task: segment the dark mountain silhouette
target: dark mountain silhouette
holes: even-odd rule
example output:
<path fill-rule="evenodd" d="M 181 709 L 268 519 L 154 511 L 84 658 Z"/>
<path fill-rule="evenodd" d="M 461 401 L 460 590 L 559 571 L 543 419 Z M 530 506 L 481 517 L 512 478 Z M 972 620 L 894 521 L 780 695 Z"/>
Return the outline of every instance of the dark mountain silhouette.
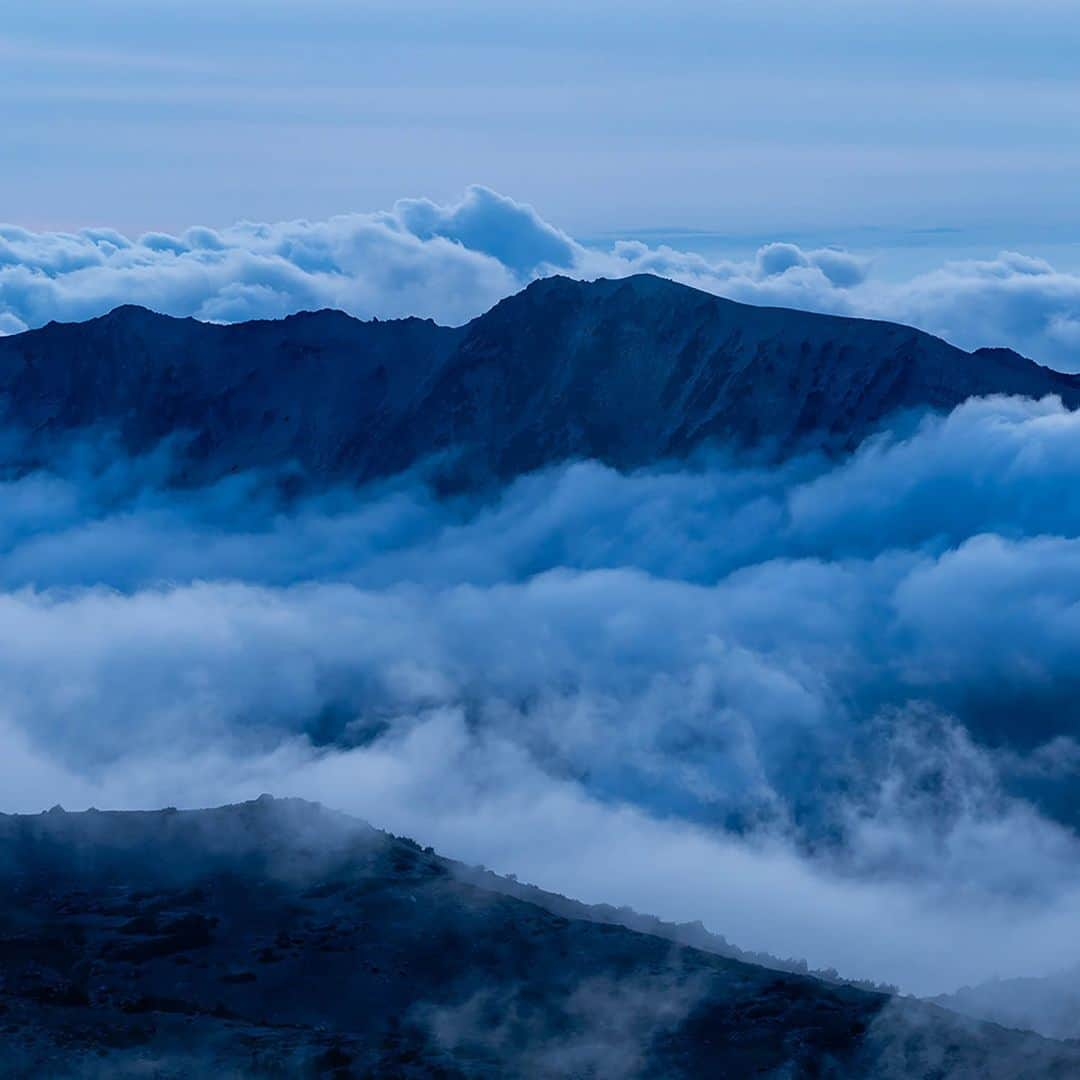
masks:
<path fill-rule="evenodd" d="M 1080 1048 L 966 1019 L 930 1005 L 753 966 L 600 919 L 567 917 L 557 909 L 568 902 L 533 889 L 528 903 L 459 864 L 308 802 L 267 798 L 208 811 L 0 815 L 0 1022 L 5 1076 L 50 1077 L 128 1076 L 667 1077 L 1067 1077 L 1080 1070 Z"/>
<path fill-rule="evenodd" d="M 1054 372 L 1003 348 L 965 352 L 920 331 L 888 323 L 737 304 L 651 275 L 586 283 L 558 277 L 540 280 L 463 327 L 450 329 L 419 319 L 363 322 L 332 310 L 238 325 L 209 325 L 126 306 L 82 324 L 56 324 L 0 340 L 0 391 L 6 422 L 31 434 L 22 464 L 73 433 L 93 427 L 116 432 L 129 450 L 145 450 L 171 435 L 186 439 L 178 480 L 198 481 L 253 467 L 297 466 L 315 483 L 371 481 L 453 450 L 457 465 L 445 474 L 461 485 L 508 478 L 568 458 L 591 457 L 623 469 L 643 466 L 715 443 L 785 455 L 802 448 L 849 449 L 897 411 L 951 408 L 969 396 L 990 394 L 1059 395 L 1070 405 L 1080 404 L 1080 377 Z"/>

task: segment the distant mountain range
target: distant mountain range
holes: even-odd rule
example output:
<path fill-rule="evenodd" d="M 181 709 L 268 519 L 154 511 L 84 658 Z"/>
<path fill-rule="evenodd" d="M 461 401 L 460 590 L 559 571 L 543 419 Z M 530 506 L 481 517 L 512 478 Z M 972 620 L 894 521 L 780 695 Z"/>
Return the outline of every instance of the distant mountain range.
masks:
<path fill-rule="evenodd" d="M 1002 348 L 965 352 L 923 332 L 882 322 L 743 305 L 653 276 L 584 282 L 558 277 L 542 279 L 461 328 L 446 328 L 421 319 L 364 322 L 331 310 L 274 320 L 216 326 L 127 306 L 81 324 L 55 324 L 0 340 L 0 398 L 6 423 L 31 434 L 27 463 L 55 441 L 92 427 L 116 432 L 130 451 L 146 450 L 171 435 L 184 442 L 177 480 L 198 483 L 244 469 L 295 466 L 310 484 L 370 482 L 432 459 L 441 460 L 443 482 L 464 487 L 502 480 L 569 458 L 593 458 L 622 469 L 645 466 L 717 443 L 780 457 L 803 449 L 848 450 L 898 411 L 951 408 L 973 394 L 1059 395 L 1070 406 L 1080 405 L 1080 376 L 1060 374 Z"/>
<path fill-rule="evenodd" d="M 756 966 L 622 926 L 609 909 L 594 909 L 448 860 L 431 851 L 305 801 L 264 798 L 208 811 L 101 812 L 0 815 L 0 1013 L 5 1077 L 377 1076 L 410 1077 L 870 1077 L 1007 1078 L 1080 1076 L 1080 1048 L 956 1016 L 941 1008 Z"/>
<path fill-rule="evenodd" d="M 933 998 L 934 1002 L 955 1012 L 1014 1028 L 1031 1030 L 1053 1038 L 1080 1042 L 1080 966 L 1072 966 L 1049 976 L 998 978 Z"/>

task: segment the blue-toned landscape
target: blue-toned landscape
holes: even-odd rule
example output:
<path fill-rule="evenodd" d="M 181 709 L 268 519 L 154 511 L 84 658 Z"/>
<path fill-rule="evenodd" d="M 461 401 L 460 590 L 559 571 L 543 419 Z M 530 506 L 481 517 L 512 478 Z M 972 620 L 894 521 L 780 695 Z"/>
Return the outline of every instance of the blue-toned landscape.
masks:
<path fill-rule="evenodd" d="M 49 0 L 0 29 L 0 88 L 11 111 L 0 224 L 0 1074 L 24 1077 L 1072 1077 L 1080 1074 L 1080 246 L 1073 147 L 1060 135 L 1080 101 L 1076 74 L 1058 58 L 1080 24 L 1066 4 L 947 1 L 935 12 L 829 1 L 812 14 L 789 3 L 553 6 L 549 16 L 490 5 L 287 3 L 136 7 L 110 0 L 92 27 L 83 8 Z"/>

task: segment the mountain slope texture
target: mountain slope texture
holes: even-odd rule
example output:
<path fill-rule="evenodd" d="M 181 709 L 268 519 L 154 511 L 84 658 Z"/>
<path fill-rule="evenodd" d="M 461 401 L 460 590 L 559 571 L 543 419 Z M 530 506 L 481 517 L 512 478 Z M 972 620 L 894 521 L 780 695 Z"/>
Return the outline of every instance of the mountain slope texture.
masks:
<path fill-rule="evenodd" d="M 940 1008 L 746 964 L 611 923 L 557 914 L 564 899 L 532 890 L 532 903 L 476 882 L 492 878 L 312 803 L 263 797 L 254 802 L 210 810 L 0 816 L 0 1026 L 3 1030 L 5 1075 L 36 1077 L 138 1076 L 663 1077 L 1067 1077 L 1080 1071 L 1080 1048 L 958 1017 Z"/>
<path fill-rule="evenodd" d="M 118 435 L 128 451 L 143 451 L 170 437 L 182 448 L 177 479 L 197 483 L 248 468 L 296 468 L 309 484 L 365 482 L 436 459 L 445 483 L 465 487 L 507 479 L 562 460 L 588 457 L 625 470 L 687 455 L 711 445 L 757 450 L 774 458 L 806 449 L 843 450 L 856 444 L 889 417 L 904 411 L 951 408 L 970 396 L 991 394 L 1058 395 L 1070 406 L 1080 404 L 1080 377 L 1054 372 L 1005 349 L 965 352 L 920 331 L 893 324 L 737 304 L 651 275 L 587 283 L 558 277 L 540 280 L 460 329 L 415 319 L 363 322 L 333 311 L 301 314 L 278 321 L 216 326 L 125 307 L 82 324 L 56 324 L 0 340 L 0 394 L 7 424 L 29 434 L 26 463 L 56 441 L 91 427 Z"/>

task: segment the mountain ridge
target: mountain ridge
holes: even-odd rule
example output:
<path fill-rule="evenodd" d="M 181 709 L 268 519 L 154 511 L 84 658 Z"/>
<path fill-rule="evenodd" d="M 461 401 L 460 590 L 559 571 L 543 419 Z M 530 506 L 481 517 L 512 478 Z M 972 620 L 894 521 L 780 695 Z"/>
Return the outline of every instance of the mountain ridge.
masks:
<path fill-rule="evenodd" d="M 220 324 L 167 316 L 129 305 L 83 323 L 57 323 L 0 340 L 0 394 L 7 423 L 29 434 L 34 452 L 93 429 L 115 433 L 129 452 L 144 452 L 167 439 L 177 444 L 179 481 L 201 483 L 241 470 L 295 467 L 311 486 L 374 481 L 437 460 L 445 483 L 464 488 L 499 482 L 567 460 L 593 458 L 624 471 L 684 458 L 713 445 L 776 459 L 805 451 L 846 452 L 899 413 L 950 409 L 969 397 L 1000 393 L 1039 397 L 1057 393 L 1069 407 L 1080 405 L 1080 379 L 1037 364 L 1007 349 L 987 348 L 968 353 L 919 330 L 882 321 L 741 304 L 652 275 L 584 282 L 564 277 L 542 278 L 461 327 L 446 327 L 425 319 L 361 320 L 331 309 L 245 323 Z"/>
<path fill-rule="evenodd" d="M 1080 1048 L 956 1016 L 931 1005 L 761 968 L 607 922 L 577 918 L 484 886 L 430 849 L 304 800 L 262 798 L 204 810 L 63 812 L 0 816 L 0 1012 L 5 1034 L 5 1064 L 18 1076 L 134 1076 L 203 1076 L 657 1076 L 899 1077 L 913 1075 L 1066 1077 L 1080 1067 Z"/>

